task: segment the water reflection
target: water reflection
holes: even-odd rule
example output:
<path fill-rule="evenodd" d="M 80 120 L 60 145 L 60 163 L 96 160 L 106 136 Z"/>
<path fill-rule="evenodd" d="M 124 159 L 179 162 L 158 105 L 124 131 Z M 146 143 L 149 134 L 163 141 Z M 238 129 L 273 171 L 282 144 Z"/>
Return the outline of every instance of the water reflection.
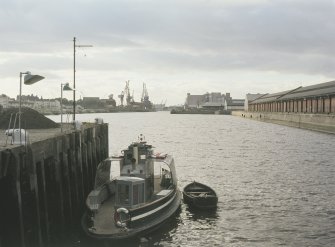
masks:
<path fill-rule="evenodd" d="M 218 209 L 216 208 L 209 210 L 203 210 L 197 209 L 193 207 L 189 207 L 188 205 L 184 205 L 185 209 L 185 215 L 188 220 L 190 220 L 198 222 L 202 224 L 207 224 L 213 226 L 215 226 L 218 218 L 219 220 L 219 215 L 217 212 Z"/>
<path fill-rule="evenodd" d="M 172 243 L 179 226 L 182 225 L 181 208 L 179 208 L 174 216 L 170 218 L 160 226 L 160 228 L 146 235 L 139 236 L 131 239 L 125 240 L 114 241 L 106 240 L 98 240 L 87 237 L 84 233 L 80 234 L 80 240 L 76 241 L 78 245 L 74 246 L 89 247 L 115 247 L 119 246 L 132 247 L 158 246 L 166 246 L 166 243 Z"/>
<path fill-rule="evenodd" d="M 144 236 L 149 240 L 149 244 L 156 246 L 161 246 L 162 243 L 172 243 L 174 238 L 174 236 L 178 231 L 178 227 L 182 225 L 182 220 L 181 213 L 182 211 L 181 206 L 177 211 L 174 217 L 169 218 L 165 223 L 164 221 L 164 226 L 163 226 L 156 231 L 152 232 L 150 235 Z"/>

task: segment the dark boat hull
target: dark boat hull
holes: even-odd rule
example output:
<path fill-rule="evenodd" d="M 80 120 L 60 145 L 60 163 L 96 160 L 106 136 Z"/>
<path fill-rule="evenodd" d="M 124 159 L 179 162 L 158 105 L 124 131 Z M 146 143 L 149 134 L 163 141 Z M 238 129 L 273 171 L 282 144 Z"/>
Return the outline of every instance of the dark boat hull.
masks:
<path fill-rule="evenodd" d="M 215 209 L 217 206 L 218 198 L 215 191 L 213 189 L 206 185 L 197 182 L 193 182 L 184 187 L 183 196 L 184 203 L 188 204 L 191 208 L 192 207 L 199 209 Z"/>
<path fill-rule="evenodd" d="M 89 231 L 88 223 L 87 219 L 88 217 L 86 213 L 83 215 L 81 223 L 82 223 L 82 227 L 88 236 L 96 239 L 105 240 L 118 240 L 129 239 L 137 237 L 143 236 L 158 229 L 164 225 L 163 223 L 173 216 L 177 212 L 180 207 L 181 199 L 181 192 L 177 189 L 175 195 L 172 201 L 161 210 L 157 210 L 152 216 L 147 218 L 142 221 L 140 225 L 133 227 L 128 228 L 128 230 L 120 234 L 108 234 L 104 235 L 100 234 L 95 234 Z"/>

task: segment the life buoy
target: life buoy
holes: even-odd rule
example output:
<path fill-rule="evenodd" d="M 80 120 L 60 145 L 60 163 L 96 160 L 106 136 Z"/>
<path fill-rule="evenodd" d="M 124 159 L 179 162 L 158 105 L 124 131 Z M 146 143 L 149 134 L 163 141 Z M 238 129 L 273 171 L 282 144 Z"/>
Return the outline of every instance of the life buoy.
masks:
<path fill-rule="evenodd" d="M 117 208 L 119 209 L 115 210 L 114 217 L 114 221 L 116 226 L 121 227 L 126 227 L 129 220 L 130 220 L 129 211 L 125 208 Z"/>
<path fill-rule="evenodd" d="M 164 159 L 168 156 L 167 155 L 166 153 L 157 153 L 153 155 L 153 158 L 160 159 Z"/>

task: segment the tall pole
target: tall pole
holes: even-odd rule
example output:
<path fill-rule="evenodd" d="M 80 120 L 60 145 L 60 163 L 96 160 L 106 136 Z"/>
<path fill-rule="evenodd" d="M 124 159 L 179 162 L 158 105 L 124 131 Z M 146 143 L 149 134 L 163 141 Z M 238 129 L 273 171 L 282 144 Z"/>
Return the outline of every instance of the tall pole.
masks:
<path fill-rule="evenodd" d="M 75 56 L 76 52 L 76 37 L 74 37 L 73 42 L 73 48 L 74 52 L 73 56 L 74 56 L 73 62 L 74 60 L 73 69 L 73 122 L 75 122 L 75 118 L 76 104 L 76 88 L 75 81 L 76 83 L 75 79 L 76 67 L 76 60 Z"/>
<path fill-rule="evenodd" d="M 22 90 L 22 74 L 24 73 L 20 72 L 20 82 L 19 97 L 19 128 L 20 140 L 20 144 L 22 143 L 21 132 L 21 106 L 22 104 L 21 100 Z M 14 137 L 14 130 L 13 128 L 13 133 L 12 133 Z"/>
<path fill-rule="evenodd" d="M 76 45 L 76 37 L 74 37 L 73 42 L 73 51 L 74 49 L 73 57 L 74 55 L 73 74 L 74 78 L 73 79 L 73 122 L 75 121 L 76 101 L 76 87 L 75 83 L 76 83 L 75 77 L 76 69 L 76 56 L 75 58 L 76 52 L 76 47 L 94 47 L 91 45 Z"/>
<path fill-rule="evenodd" d="M 63 94 L 63 84 L 61 84 L 61 98 L 60 102 L 61 114 L 61 132 L 63 132 L 63 108 L 62 104 Z"/>

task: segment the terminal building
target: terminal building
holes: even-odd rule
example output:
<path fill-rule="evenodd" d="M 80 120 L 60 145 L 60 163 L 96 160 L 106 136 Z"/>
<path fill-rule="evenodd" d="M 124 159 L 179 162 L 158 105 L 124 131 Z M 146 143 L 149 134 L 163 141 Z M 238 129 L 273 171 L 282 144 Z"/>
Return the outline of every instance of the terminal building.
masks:
<path fill-rule="evenodd" d="M 243 110 L 245 100 L 243 99 L 233 99 L 230 94 L 231 93 L 222 94 L 219 92 L 211 92 L 213 93 L 208 93 L 201 95 L 191 95 L 189 92 L 187 95 L 185 105 L 186 108 L 198 108 L 216 110 L 220 110 L 222 109 L 230 111 L 239 110 Z"/>
<path fill-rule="evenodd" d="M 246 100 L 247 106 L 245 106 L 245 110 L 252 112 L 272 112 L 295 113 L 325 114 L 335 113 L 335 81 L 332 81 L 324 83 L 303 87 L 299 87 L 294 89 L 276 93 L 270 94 L 247 95 Z"/>

